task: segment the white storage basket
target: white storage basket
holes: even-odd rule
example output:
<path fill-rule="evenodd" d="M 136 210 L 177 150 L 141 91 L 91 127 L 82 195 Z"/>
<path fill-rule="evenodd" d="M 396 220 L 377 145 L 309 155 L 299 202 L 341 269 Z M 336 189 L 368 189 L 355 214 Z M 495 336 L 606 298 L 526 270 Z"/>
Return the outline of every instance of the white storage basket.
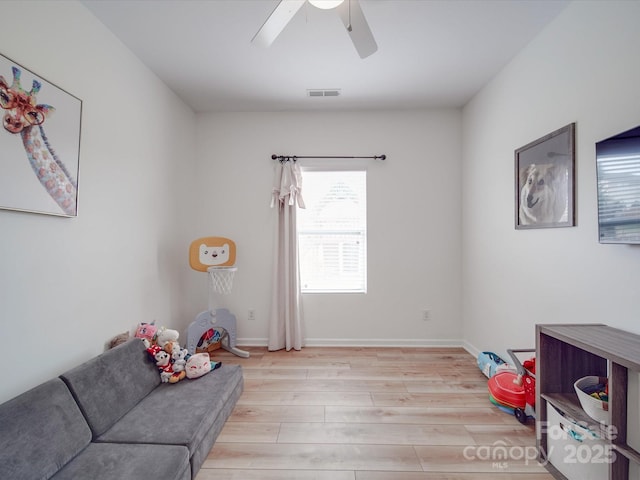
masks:
<path fill-rule="evenodd" d="M 568 419 L 558 410 L 552 404 L 548 404 L 547 457 L 548 461 L 569 480 L 602 480 L 608 478 L 609 463 L 615 458 L 615 453 L 610 446 L 594 432 Z"/>
<path fill-rule="evenodd" d="M 581 405 L 586 414 L 595 420 L 602 423 L 609 424 L 608 402 L 597 399 L 588 394 L 583 391 L 584 388 L 600 384 L 601 383 L 606 383 L 607 379 L 603 377 L 593 376 L 588 376 L 579 379 L 574 383 L 574 387 Z"/>

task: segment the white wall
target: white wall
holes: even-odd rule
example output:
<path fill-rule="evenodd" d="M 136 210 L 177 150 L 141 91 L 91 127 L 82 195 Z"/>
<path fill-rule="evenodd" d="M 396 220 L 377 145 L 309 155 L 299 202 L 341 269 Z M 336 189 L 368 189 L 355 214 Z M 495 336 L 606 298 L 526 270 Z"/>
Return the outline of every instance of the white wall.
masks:
<path fill-rule="evenodd" d="M 600 322 L 640 334 L 640 247 L 598 244 L 595 157 L 595 142 L 640 124 L 640 63 L 638 53 L 640 42 L 640 2 L 578 2 L 573 3 L 464 108 L 463 213 L 464 335 L 469 349 L 503 351 L 507 348 L 535 347 L 535 323 Z M 514 150 L 570 122 L 576 122 L 576 204 L 577 226 L 570 228 L 525 230 L 514 230 Z"/>
<path fill-rule="evenodd" d="M 160 324 L 178 328 L 189 323 L 186 292 L 188 279 L 187 249 L 193 222 L 188 221 L 191 210 L 195 132 L 195 115 L 151 73 L 79 3 L 38 1 L 2 3 L 3 26 L 0 30 L 1 53 L 83 100 L 78 218 L 67 218 L 0 210 L 0 319 L 6 371 L 0 390 L 1 402 L 101 352 L 106 341 L 116 334 L 131 329 L 137 322 L 155 320 Z M 11 82 L 11 72 L 1 72 Z M 55 149 L 56 138 L 48 138 Z M 0 157 L 0 162 L 16 161 Z"/>
<path fill-rule="evenodd" d="M 0 403 L 100 352 L 106 339 L 147 319 L 181 330 L 206 304 L 206 277 L 188 268 L 187 250 L 190 240 L 205 235 L 225 235 L 237 240 L 239 270 L 226 305 L 239 316 L 238 334 L 245 343 L 266 343 L 273 244 L 273 212 L 268 208 L 273 165 L 270 154 L 388 154 L 387 162 L 367 162 L 369 198 L 369 291 L 367 295 L 304 295 L 308 344 L 363 344 L 432 345 L 465 342 L 470 351 L 533 346 L 536 322 L 603 322 L 636 332 L 640 290 L 639 247 L 597 244 L 594 142 L 640 124 L 640 63 L 638 59 L 640 2 L 574 2 L 461 112 L 455 110 L 408 112 L 272 113 L 209 114 L 197 117 L 77 2 L 3 2 L 3 16 L 12 19 L 0 29 L 1 52 L 83 100 L 79 217 L 70 219 L 0 210 L 0 321 L 9 359 L 20 366 L 0 386 Z M 577 122 L 577 227 L 519 231 L 514 230 L 513 150 L 570 122 Z M 425 323 L 420 318 L 422 308 L 431 308 L 433 320 Z M 249 308 L 256 310 L 256 321 L 246 320 Z"/>
<path fill-rule="evenodd" d="M 460 160 L 461 116 L 458 110 L 425 112 L 263 113 L 210 114 L 198 117 L 198 176 L 203 199 L 198 211 L 197 234 L 226 236 L 235 240 L 238 248 L 237 272 L 231 294 L 223 300 L 238 317 L 238 334 L 242 343 L 265 344 L 270 304 L 274 213 L 269 207 L 274 163 L 270 155 L 369 155 L 386 153 L 387 161 L 366 160 L 368 188 L 368 294 L 308 294 L 303 296 L 307 344 L 414 345 L 461 344 L 461 229 Z M 206 306 L 206 279 L 202 273 L 192 272 L 201 286 L 194 288 L 194 304 Z M 423 308 L 431 309 L 433 318 L 429 323 L 420 320 Z M 255 309 L 256 321 L 247 321 L 248 309 Z"/>

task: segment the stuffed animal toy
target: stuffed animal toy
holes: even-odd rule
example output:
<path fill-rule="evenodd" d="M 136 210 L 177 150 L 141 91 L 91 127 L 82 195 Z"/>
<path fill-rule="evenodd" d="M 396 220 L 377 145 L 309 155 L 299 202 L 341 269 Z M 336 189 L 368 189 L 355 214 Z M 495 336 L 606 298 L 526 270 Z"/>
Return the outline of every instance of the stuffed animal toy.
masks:
<path fill-rule="evenodd" d="M 177 351 L 179 351 L 181 348 L 178 342 L 173 340 L 165 343 L 162 347 L 162 349 L 171 355 Z"/>
<path fill-rule="evenodd" d="M 170 354 L 157 345 L 153 345 L 146 350 L 151 355 L 157 366 L 160 371 L 160 375 L 162 383 L 176 383 L 185 378 L 186 374 L 184 370 L 180 371 L 174 371 L 174 370 Z"/>
<path fill-rule="evenodd" d="M 117 335 L 111 339 L 108 343 L 108 349 L 111 349 L 121 344 L 126 342 L 129 338 L 130 335 L 129 332 L 124 332 L 122 333 Z"/>
<path fill-rule="evenodd" d="M 187 361 L 190 356 L 187 349 L 182 349 L 175 341 L 173 344 L 173 349 L 171 355 L 171 361 L 173 364 L 173 368 L 174 372 L 181 372 L 185 370 Z"/>
<path fill-rule="evenodd" d="M 190 379 L 194 379 L 202 376 L 213 370 L 214 370 L 222 366 L 222 362 L 215 362 L 211 361 L 209 355 L 206 353 L 198 353 L 190 356 L 186 363 L 186 376 Z"/>
<path fill-rule="evenodd" d="M 166 343 L 172 341 L 177 342 L 180 333 L 176 330 L 170 329 L 163 327 L 156 333 L 155 341 L 160 347 L 164 347 Z"/>
<path fill-rule="evenodd" d="M 157 331 L 157 327 L 152 323 L 140 323 L 137 327 L 135 332 L 134 337 L 142 339 L 148 349 L 154 342 Z"/>
<path fill-rule="evenodd" d="M 193 355 L 189 354 L 187 349 L 183 349 L 176 340 L 167 340 L 167 338 L 177 337 L 177 330 L 162 329 L 156 337 L 156 344 L 147 347 L 147 351 L 151 360 L 154 361 L 160 372 L 162 382 L 169 383 L 175 383 L 185 378 L 195 379 L 204 375 L 209 372 L 222 366 L 222 362 L 217 362 L 211 361 L 208 353 L 198 353 Z M 166 336 L 162 337 L 165 332 L 169 332 Z M 163 341 L 162 347 L 159 341 Z"/>

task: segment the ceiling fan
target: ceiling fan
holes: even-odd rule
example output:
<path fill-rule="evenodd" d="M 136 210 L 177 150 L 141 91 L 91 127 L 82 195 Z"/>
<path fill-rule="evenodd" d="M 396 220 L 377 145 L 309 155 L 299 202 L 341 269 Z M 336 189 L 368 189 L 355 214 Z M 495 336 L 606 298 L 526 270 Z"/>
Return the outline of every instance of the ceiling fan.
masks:
<path fill-rule="evenodd" d="M 340 17 L 360 57 L 365 58 L 377 51 L 377 45 L 361 8 L 358 0 L 281 0 L 251 41 L 255 45 L 266 47 L 270 46 L 291 20 L 307 1 L 313 6 L 323 9 L 334 9 Z"/>

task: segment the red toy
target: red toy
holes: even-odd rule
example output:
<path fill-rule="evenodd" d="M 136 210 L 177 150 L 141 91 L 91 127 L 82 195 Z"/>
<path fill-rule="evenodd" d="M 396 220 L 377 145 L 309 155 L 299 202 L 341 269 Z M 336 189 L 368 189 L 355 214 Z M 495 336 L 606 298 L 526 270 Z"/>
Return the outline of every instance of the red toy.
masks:
<path fill-rule="evenodd" d="M 517 373 L 508 371 L 500 372 L 489 379 L 488 383 L 488 387 L 490 394 L 490 400 L 499 407 L 513 413 L 520 423 L 526 423 L 529 416 L 535 418 L 535 357 L 522 363 L 521 363 L 514 353 L 531 352 L 536 350 L 526 349 L 524 350 L 508 350 L 509 354 L 513 359 L 517 369 Z"/>

